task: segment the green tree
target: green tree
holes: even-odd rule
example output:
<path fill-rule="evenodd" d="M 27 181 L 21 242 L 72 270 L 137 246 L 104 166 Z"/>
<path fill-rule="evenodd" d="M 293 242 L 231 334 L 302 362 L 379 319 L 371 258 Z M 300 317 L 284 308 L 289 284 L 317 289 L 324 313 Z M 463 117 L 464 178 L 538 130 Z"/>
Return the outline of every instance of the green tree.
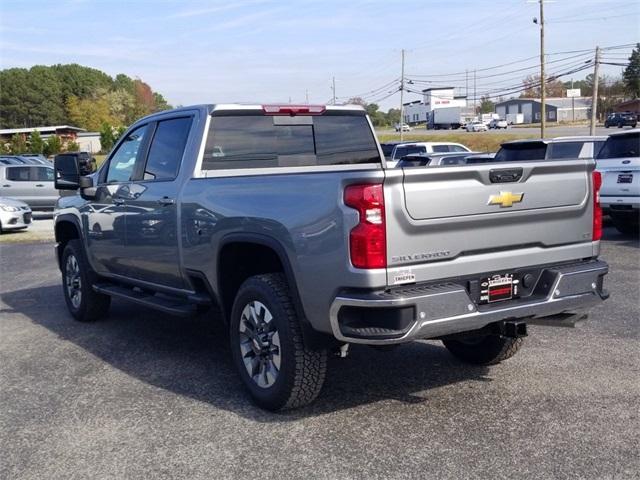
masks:
<path fill-rule="evenodd" d="M 116 139 L 116 135 L 115 128 L 107 123 L 103 123 L 103 124 L 100 130 L 100 141 L 102 152 L 106 153 L 110 151 L 115 143 Z"/>
<path fill-rule="evenodd" d="M 627 92 L 635 98 L 640 97 L 640 44 L 639 42 L 633 50 L 629 59 L 629 65 L 624 69 L 623 76 L 624 82 Z"/>
<path fill-rule="evenodd" d="M 44 142 L 40 134 L 36 129 L 30 134 L 29 141 L 29 153 L 42 154 L 44 150 Z"/>
<path fill-rule="evenodd" d="M 16 133 L 11 137 L 10 144 L 10 149 L 11 153 L 16 155 L 28 152 L 27 144 L 24 135 Z"/>
<path fill-rule="evenodd" d="M 495 110 L 495 103 L 488 97 L 481 97 L 480 102 L 480 113 L 493 113 Z"/>
<path fill-rule="evenodd" d="M 76 152 L 80 150 L 80 146 L 77 142 L 73 141 L 68 141 L 70 142 L 67 142 L 64 148 L 66 152 Z"/>
<path fill-rule="evenodd" d="M 44 154 L 47 156 L 56 155 L 62 151 L 62 141 L 60 137 L 56 135 L 51 135 L 45 143 L 44 148 Z"/>

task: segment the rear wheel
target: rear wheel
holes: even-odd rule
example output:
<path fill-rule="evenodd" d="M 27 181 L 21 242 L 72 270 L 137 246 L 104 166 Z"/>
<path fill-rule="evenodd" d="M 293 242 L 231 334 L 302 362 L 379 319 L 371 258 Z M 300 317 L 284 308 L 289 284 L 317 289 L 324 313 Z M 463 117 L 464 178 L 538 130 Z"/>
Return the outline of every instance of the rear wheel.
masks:
<path fill-rule="evenodd" d="M 499 363 L 515 355 L 523 343 L 524 338 L 512 338 L 506 337 L 499 335 L 492 334 L 488 335 L 482 335 L 453 339 L 443 340 L 443 344 L 453 356 L 467 363 L 478 365 L 491 365 Z"/>
<path fill-rule="evenodd" d="M 79 240 L 70 240 L 63 251 L 62 266 L 63 294 L 69 311 L 76 320 L 84 322 L 90 322 L 98 319 L 106 314 L 110 305 L 110 297 L 94 291 L 92 286 L 95 282 L 96 276 L 86 260 L 82 246 Z"/>
<path fill-rule="evenodd" d="M 621 122 L 618 123 L 618 128 L 623 128 L 623 123 Z"/>
<path fill-rule="evenodd" d="M 245 281 L 240 288 L 236 297 L 231 314 L 230 331 L 231 348 L 234 362 L 240 376 L 256 404 L 263 408 L 274 411 L 296 408 L 311 403 L 318 395 L 324 382 L 327 360 L 327 350 L 310 350 L 303 342 L 300 321 L 296 313 L 286 281 L 282 274 L 265 274 L 252 277 Z"/>

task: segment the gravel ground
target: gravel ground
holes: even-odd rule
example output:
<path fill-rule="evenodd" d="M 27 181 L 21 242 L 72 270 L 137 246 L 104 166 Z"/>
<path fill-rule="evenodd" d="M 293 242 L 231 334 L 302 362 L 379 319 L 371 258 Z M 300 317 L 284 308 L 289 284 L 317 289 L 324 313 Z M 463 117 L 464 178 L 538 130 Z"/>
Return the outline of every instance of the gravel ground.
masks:
<path fill-rule="evenodd" d="M 522 350 L 513 358 L 493 368 L 469 367 L 454 360 L 438 342 L 417 342 L 386 352 L 358 346 L 347 359 L 333 359 L 323 393 L 311 407 L 285 414 L 270 414 L 252 406 L 233 370 L 224 333 L 212 315 L 180 320 L 116 301 L 107 319 L 90 325 L 73 322 L 65 309 L 51 244 L 2 245 L 0 261 L 0 479 L 143 478 L 397 478 L 584 478 L 615 479 L 638 478 L 640 374 L 639 321 L 640 250 L 637 242 L 607 228 L 602 255 L 612 268 L 606 282 L 613 296 L 593 311 L 590 321 L 575 329 L 532 328 Z"/>

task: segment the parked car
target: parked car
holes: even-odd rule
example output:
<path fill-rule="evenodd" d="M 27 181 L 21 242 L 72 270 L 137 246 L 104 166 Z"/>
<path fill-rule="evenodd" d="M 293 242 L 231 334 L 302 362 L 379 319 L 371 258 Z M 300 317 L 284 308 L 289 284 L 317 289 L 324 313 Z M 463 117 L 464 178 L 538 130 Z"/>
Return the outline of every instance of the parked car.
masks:
<path fill-rule="evenodd" d="M 396 168 L 431 167 L 461 165 L 466 164 L 467 157 L 476 153 L 477 152 L 467 152 L 463 153 L 433 153 L 429 154 L 425 153 L 416 153 L 407 155 L 401 158 L 399 162 L 396 164 Z"/>
<path fill-rule="evenodd" d="M 614 133 L 610 136 L 600 151 L 597 158 L 597 169 L 602 173 L 602 184 L 600 199 L 603 210 L 609 215 L 614 225 L 621 233 L 637 235 L 639 231 L 640 217 L 640 129 Z"/>
<path fill-rule="evenodd" d="M 620 113 L 611 113 L 606 119 L 604 123 L 605 128 L 614 127 L 621 128 L 625 126 L 629 126 L 635 128 L 637 124 L 637 115 L 631 112 L 622 112 Z"/>
<path fill-rule="evenodd" d="M 78 321 L 91 321 L 107 314 L 112 296 L 172 314 L 187 316 L 207 306 L 217 306 L 229 334 L 229 350 L 241 382 L 257 404 L 272 411 L 300 407 L 313 401 L 322 389 L 330 353 L 345 357 L 351 344 L 389 346 L 425 339 L 441 340 L 450 353 L 464 362 L 490 366 L 514 356 L 522 345 L 529 324 L 566 325 L 584 317 L 584 312 L 608 298 L 603 282 L 609 266 L 598 258 L 601 229 L 597 183 L 588 162 L 547 162 L 496 168 L 495 164 L 456 168 L 417 168 L 391 172 L 383 159 L 365 110 L 357 106 L 227 105 L 196 106 L 160 112 L 138 120 L 123 134 L 98 172 L 79 177 L 79 164 L 55 162 L 57 185 L 80 194 L 60 198 L 55 219 L 56 259 L 62 275 L 62 292 L 70 314 Z M 92 237 L 88 227 L 100 223 L 100 235 Z M 412 368 L 430 369 L 434 366 L 414 364 Z M 98 218 L 92 212 L 92 204 L 101 212 Z"/>
<path fill-rule="evenodd" d="M 402 125 L 398 124 L 395 127 L 395 131 L 398 132 L 402 131 L 403 132 L 408 132 L 412 130 L 412 128 L 408 125 L 403 123 Z"/>
<path fill-rule="evenodd" d="M 404 156 L 414 153 L 448 153 L 446 152 L 461 153 L 470 152 L 470 149 L 461 144 L 446 142 L 413 142 L 409 143 L 400 143 L 395 146 L 391 156 L 391 160 L 386 161 L 388 167 L 395 167 L 396 163 Z"/>
<path fill-rule="evenodd" d="M 59 196 L 58 192 L 54 186 L 54 171 L 53 166 L 20 164 L 15 164 L 11 165 L 0 165 L 0 196 L 14 198 L 22 201 L 28 204 L 33 210 L 52 210 Z"/>
<path fill-rule="evenodd" d="M 9 231 L 25 229 L 31 224 L 32 218 L 32 212 L 29 206 L 22 201 L 6 197 L 0 197 L 0 234 Z"/>
<path fill-rule="evenodd" d="M 518 140 L 502 143 L 500 150 L 496 153 L 495 161 L 515 161 L 538 160 L 546 159 L 548 160 L 571 159 L 594 159 L 607 138 L 603 136 L 576 136 L 574 137 L 559 137 L 551 139 L 532 139 Z"/>
<path fill-rule="evenodd" d="M 478 121 L 474 121 L 474 122 L 467 123 L 466 127 L 465 127 L 468 132 L 475 132 L 488 131 L 488 128 L 486 124 L 482 122 Z"/>
<path fill-rule="evenodd" d="M 490 129 L 505 129 L 505 131 L 508 127 L 508 124 L 506 120 L 502 119 L 493 119 L 489 122 L 488 127 Z"/>
<path fill-rule="evenodd" d="M 389 142 L 381 143 L 380 145 L 384 155 L 387 160 L 391 160 L 392 158 L 393 151 L 395 146 L 401 143 L 402 142 Z"/>
<path fill-rule="evenodd" d="M 37 164 L 51 166 L 53 165 L 51 161 L 47 159 L 44 155 L 40 154 L 20 154 L 19 157 L 26 159 Z"/>

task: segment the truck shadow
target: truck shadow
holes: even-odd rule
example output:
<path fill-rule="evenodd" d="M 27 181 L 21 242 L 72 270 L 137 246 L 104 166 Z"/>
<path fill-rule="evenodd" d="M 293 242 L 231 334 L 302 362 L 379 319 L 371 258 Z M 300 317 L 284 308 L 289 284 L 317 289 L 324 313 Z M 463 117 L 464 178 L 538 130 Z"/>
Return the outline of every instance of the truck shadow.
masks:
<path fill-rule="evenodd" d="M 227 337 L 221 322 L 207 314 L 192 318 L 175 318 L 123 302 L 113 301 L 110 316 L 100 321 L 86 324 L 73 321 L 66 308 L 59 285 L 21 290 L 2 294 L 1 299 L 7 307 L 2 313 L 20 313 L 64 340 L 72 342 L 100 360 L 141 381 L 233 412 L 258 422 L 284 422 L 337 411 L 388 399 L 408 404 L 429 403 L 431 390 L 464 381 L 489 381 L 486 368 L 468 366 L 454 360 L 440 344 L 416 342 L 383 352 L 363 346 L 355 346 L 347 359 L 331 358 L 324 388 L 317 400 L 310 406 L 280 415 L 266 412 L 253 405 L 244 390 L 231 362 Z"/>

